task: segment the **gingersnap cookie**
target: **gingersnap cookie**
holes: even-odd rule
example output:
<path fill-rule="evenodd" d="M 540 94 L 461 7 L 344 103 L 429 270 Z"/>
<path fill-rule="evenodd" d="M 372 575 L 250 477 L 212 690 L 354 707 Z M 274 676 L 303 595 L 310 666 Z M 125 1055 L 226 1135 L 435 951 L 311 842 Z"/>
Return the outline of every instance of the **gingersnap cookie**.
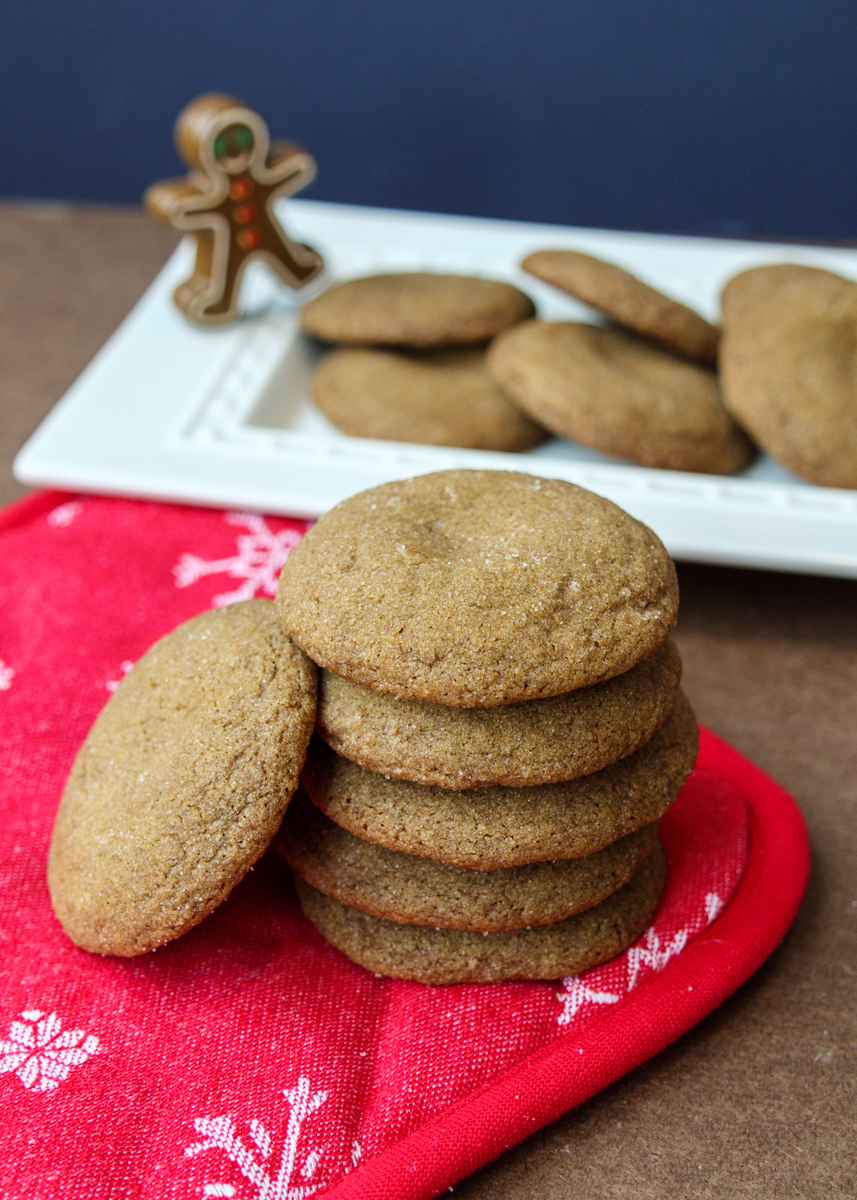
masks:
<path fill-rule="evenodd" d="M 394 696 L 455 706 L 486 707 L 556 695 L 619 675 L 656 650 L 664 641 L 677 615 L 678 591 L 673 564 L 657 535 L 607 500 L 565 481 L 509 472 L 450 470 L 381 485 L 348 499 L 325 514 L 291 552 L 282 571 L 276 603 L 284 626 L 315 662 L 336 674 Z"/>
<path fill-rule="evenodd" d="M 318 738 L 313 738 L 302 775 L 302 786 L 319 809 L 351 834 L 391 849 L 478 871 L 495 871 L 530 863 L 589 855 L 661 817 L 678 795 L 695 762 L 699 743 L 698 725 L 688 702 L 680 690 L 668 719 L 652 738 L 636 752 L 593 774 L 569 781 L 541 786 L 477 788 L 460 792 L 385 777 L 338 756 Z"/>
<path fill-rule="evenodd" d="M 619 324 L 693 359 L 710 364 L 716 363 L 719 338 L 719 330 L 687 306 L 666 296 L 617 265 L 574 250 L 541 250 L 526 256 L 521 265 L 525 271 L 594 307 Z"/>
<path fill-rule="evenodd" d="M 323 670 L 320 677 L 317 729 L 336 753 L 382 775 L 450 789 L 460 789 L 501 785 L 516 787 L 553 783 L 590 774 L 635 751 L 653 735 L 669 714 L 681 674 L 681 658 L 675 645 L 670 641 L 625 673 L 608 681 L 549 698 L 487 708 L 462 709 L 423 701 L 401 700 Z"/>
<path fill-rule="evenodd" d="M 828 271 L 805 266 L 785 264 L 748 269 L 728 282 L 722 294 L 724 336 L 721 351 L 721 377 L 726 404 L 764 449 L 794 474 L 822 486 L 857 489 L 857 283 Z"/>
<path fill-rule="evenodd" d="M 588 856 L 571 860 L 549 861 L 487 872 L 444 864 L 390 849 L 359 839 L 324 816 L 299 789 L 285 816 L 275 843 L 285 859 L 305 882 L 351 908 L 400 923 L 464 930 L 510 930 L 556 922 L 599 903 L 629 880 L 644 859 L 653 851 L 657 833 L 657 821 Z"/>
<path fill-rule="evenodd" d="M 486 933 L 402 924 L 363 913 L 324 895 L 295 875 L 295 882 L 302 910 L 318 931 L 347 957 L 377 974 L 429 984 L 550 980 L 577 973 L 613 958 L 634 942 L 654 917 L 666 875 L 665 859 L 659 841 L 628 883 L 600 903 L 562 921 L 526 929 Z"/>
<path fill-rule="evenodd" d="M 350 280 L 333 286 L 309 302 L 301 311 L 300 324 L 304 332 L 325 340 L 350 344 L 393 345 L 421 348 L 482 343 L 508 327 L 533 315 L 535 308 L 530 298 L 512 284 L 469 276 L 419 272 L 378 275 Z"/>
<path fill-rule="evenodd" d="M 714 373 L 626 333 L 574 322 L 545 322 L 532 320 L 504 333 L 493 342 L 486 361 L 496 380 L 526 412 L 555 434 L 647 467 L 728 475 L 746 467 L 755 454 L 754 447 L 724 407 Z"/>
<path fill-rule="evenodd" d="M 47 877 L 55 913 L 73 942 L 92 952 L 125 956 L 139 955 L 185 933 L 215 908 L 257 860 L 274 836 L 297 782 L 313 726 L 316 698 L 316 667 L 285 635 L 269 600 L 252 600 L 207 612 L 182 625 L 155 644 L 124 679 L 95 722 L 74 763 L 55 821 Z"/>
<path fill-rule="evenodd" d="M 484 350 L 468 348 L 413 352 L 347 346 L 331 352 L 322 362 L 312 379 L 312 396 L 317 406 L 334 425 L 351 436 L 508 452 L 529 450 L 545 440 L 548 433 L 524 414 L 507 396 L 486 370 Z"/>

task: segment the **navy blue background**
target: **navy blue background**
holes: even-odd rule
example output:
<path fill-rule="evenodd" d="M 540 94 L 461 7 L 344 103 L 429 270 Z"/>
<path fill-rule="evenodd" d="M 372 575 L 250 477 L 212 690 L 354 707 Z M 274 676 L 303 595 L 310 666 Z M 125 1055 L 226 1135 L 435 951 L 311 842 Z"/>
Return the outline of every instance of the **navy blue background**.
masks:
<path fill-rule="evenodd" d="M 4 0 L 0 14 L 0 195 L 135 202 L 150 181 L 182 171 L 170 138 L 175 115 L 190 98 L 206 90 L 230 91 L 262 110 L 274 134 L 304 143 L 319 160 L 319 179 L 306 194 L 320 199 L 604 227 L 818 238 L 857 238 L 857 6 L 850 0 L 76 0 Z"/>

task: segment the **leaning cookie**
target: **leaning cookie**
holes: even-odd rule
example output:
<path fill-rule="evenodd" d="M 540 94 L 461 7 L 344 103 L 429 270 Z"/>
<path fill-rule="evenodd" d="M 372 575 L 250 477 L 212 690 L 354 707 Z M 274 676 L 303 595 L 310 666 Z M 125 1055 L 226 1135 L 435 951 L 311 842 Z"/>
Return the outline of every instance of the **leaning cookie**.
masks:
<path fill-rule="evenodd" d="M 723 291 L 724 336 L 721 351 L 721 376 L 726 404 L 769 454 L 800 477 L 826 487 L 857 488 L 857 376 L 854 369 L 857 350 L 857 283 L 827 271 L 805 266 L 782 264 L 751 269 L 731 279 Z"/>
<path fill-rule="evenodd" d="M 654 847 L 658 828 L 656 822 L 587 857 L 539 863 L 486 872 L 445 864 L 389 849 L 358 838 L 326 818 L 300 790 L 287 812 L 275 843 L 285 859 L 305 882 L 351 908 L 400 923 L 450 929 L 493 931 L 519 929 L 556 922 L 599 903 L 628 881 Z"/>
<path fill-rule="evenodd" d="M 481 871 L 494 871 L 527 863 L 576 858 L 593 853 L 662 816 L 677 797 L 696 760 L 699 740 L 697 721 L 683 693 L 678 692 L 671 714 L 656 735 L 635 753 L 591 775 L 566 782 L 526 787 L 492 787 L 455 791 L 385 777 L 336 755 L 318 738 L 313 738 L 302 776 L 303 785 L 313 802 L 331 819 L 356 836 L 395 850 Z"/>
<path fill-rule="evenodd" d="M 470 348 L 421 352 L 407 352 L 372 348 L 346 347 L 334 351 L 323 360 L 312 379 L 312 396 L 318 408 L 335 426 L 350 436 L 507 452 L 529 450 L 546 439 L 548 433 L 519 409 L 486 371 L 484 350 Z"/>
<path fill-rule="evenodd" d="M 691 358 L 711 365 L 716 362 L 719 336 L 719 330 L 691 309 L 657 291 L 617 265 L 574 250 L 542 250 L 530 254 L 521 264 L 524 270 L 538 278 L 563 290 L 602 312 L 621 325 Z"/>
<path fill-rule="evenodd" d="M 324 895 L 296 876 L 295 882 L 303 912 L 324 937 L 353 961 L 380 975 L 430 984 L 551 980 L 580 972 L 615 957 L 635 941 L 654 917 L 666 877 L 666 863 L 659 842 L 628 883 L 602 902 L 560 922 L 519 930 L 486 933 L 401 924 L 362 913 Z"/>
<path fill-rule="evenodd" d="M 297 782 L 312 731 L 316 702 L 316 667 L 285 635 L 269 600 L 252 600 L 202 614 L 157 642 L 126 677 L 98 717 L 76 759 L 57 814 L 49 856 L 48 881 L 54 909 L 67 934 L 78 945 L 95 953 L 131 956 L 144 953 L 188 931 L 216 907 L 259 858 L 275 834 Z"/>
<path fill-rule="evenodd" d="M 308 303 L 301 312 L 300 323 L 303 331 L 323 340 L 361 345 L 391 345 L 423 348 L 484 343 L 504 329 L 533 315 L 535 310 L 531 299 L 519 289 L 508 283 L 469 276 L 427 273 L 400 273 L 353 279 L 333 286 Z"/>
<path fill-rule="evenodd" d="M 546 699 L 488 708 L 457 708 L 424 701 L 400 700 L 322 670 L 316 726 L 324 739 L 338 754 L 384 776 L 452 789 L 497 786 L 519 787 L 553 783 L 591 774 L 640 748 L 668 717 L 681 676 L 681 659 L 675 643 L 668 640 L 663 647 L 623 674 L 605 682 Z"/>
<path fill-rule="evenodd" d="M 528 414 L 559 436 L 647 467 L 727 475 L 744 469 L 755 455 L 755 448 L 724 407 L 714 374 L 627 333 L 574 322 L 543 322 L 533 320 L 503 334 L 491 344 L 487 361 L 494 378 Z"/>
<path fill-rule="evenodd" d="M 552 696 L 623 673 L 663 644 L 677 616 L 678 592 L 674 566 L 657 535 L 609 501 L 565 481 L 503 471 L 448 470 L 381 485 L 352 497 L 328 511 L 290 553 L 281 575 L 276 602 L 283 625 L 315 662 L 338 675 L 398 697 L 464 707 L 487 707 Z"/>

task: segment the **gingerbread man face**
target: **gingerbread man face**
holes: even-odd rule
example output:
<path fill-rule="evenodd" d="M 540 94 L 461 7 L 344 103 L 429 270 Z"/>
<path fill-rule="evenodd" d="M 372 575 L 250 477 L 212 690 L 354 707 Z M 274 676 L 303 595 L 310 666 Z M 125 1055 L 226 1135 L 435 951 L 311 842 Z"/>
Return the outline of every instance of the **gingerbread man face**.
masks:
<path fill-rule="evenodd" d="M 308 153 L 291 143 L 271 143 L 266 124 L 256 112 L 229 96 L 214 94 L 199 97 L 182 112 L 175 128 L 178 152 L 192 169 L 187 179 L 161 182 L 147 190 L 145 202 L 152 215 L 196 236 L 197 250 L 194 274 L 175 290 L 175 303 L 188 318 L 199 324 L 225 323 L 238 316 L 238 295 L 243 271 L 249 259 L 260 258 L 291 288 L 301 287 L 320 272 L 324 263 L 314 249 L 289 239 L 273 212 L 273 202 L 280 196 L 291 195 L 305 187 L 315 175 L 315 162 Z"/>
<path fill-rule="evenodd" d="M 227 126 L 215 139 L 212 148 L 213 154 L 220 168 L 230 174 L 237 174 L 247 169 L 251 161 L 255 140 L 252 131 L 246 124 L 235 124 Z"/>

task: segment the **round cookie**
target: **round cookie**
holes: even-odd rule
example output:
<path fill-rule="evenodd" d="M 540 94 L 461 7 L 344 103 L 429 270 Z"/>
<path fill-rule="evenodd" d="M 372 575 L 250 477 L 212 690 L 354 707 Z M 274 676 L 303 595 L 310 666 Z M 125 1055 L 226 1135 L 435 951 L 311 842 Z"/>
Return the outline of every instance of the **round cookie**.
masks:
<path fill-rule="evenodd" d="M 504 329 L 533 315 L 535 308 L 530 298 L 512 284 L 469 276 L 418 272 L 378 275 L 350 280 L 333 286 L 309 302 L 301 311 L 300 324 L 304 332 L 325 340 L 350 344 L 407 346 L 417 348 L 484 343 Z"/>
<path fill-rule="evenodd" d="M 650 824 L 593 854 L 581 858 L 538 863 L 485 872 L 447 864 L 389 849 L 358 838 L 326 818 L 300 790 L 290 805 L 277 838 L 277 847 L 291 867 L 312 887 L 350 907 L 397 922 L 439 928 L 491 931 L 518 929 L 555 922 L 595 905 L 626 883 L 655 846 L 657 823 Z"/>
<path fill-rule="evenodd" d="M 335 426 L 350 436 L 507 452 L 529 450 L 546 439 L 547 432 L 523 413 L 496 384 L 486 369 L 484 350 L 470 348 L 417 352 L 355 347 L 346 347 L 334 351 L 323 360 L 312 379 L 312 396 L 318 408 Z"/>
<path fill-rule="evenodd" d="M 677 616 L 678 591 L 674 567 L 657 535 L 607 500 L 567 482 L 508 472 L 449 470 L 382 485 L 348 499 L 325 514 L 291 552 L 282 571 L 276 602 L 285 627 L 316 663 L 337 674 L 398 697 L 466 707 L 486 707 L 556 695 L 619 675 L 662 645 Z"/>
<path fill-rule="evenodd" d="M 252 600 L 205 613 L 182 625 L 155 644 L 124 679 L 95 722 L 75 760 L 56 818 L 49 856 L 48 881 L 54 909 L 71 941 L 92 952 L 125 956 L 139 955 L 187 932 L 218 905 L 258 859 L 275 834 L 297 782 L 313 726 L 316 700 L 316 667 L 284 634 L 270 601 Z"/>
<path fill-rule="evenodd" d="M 691 358 L 710 364 L 716 363 L 720 332 L 695 311 L 657 291 L 617 265 L 574 250 L 542 250 L 530 254 L 521 264 L 523 269 L 538 278 L 559 288 L 602 312 L 619 324 Z"/>
<path fill-rule="evenodd" d="M 746 270 L 728 282 L 722 296 L 724 335 L 721 350 L 721 378 L 726 404 L 764 449 L 796 475 L 825 487 L 857 488 L 857 283 L 827 271 L 805 266 L 782 264 Z"/>
<path fill-rule="evenodd" d="M 596 772 L 632 752 L 648 741 L 670 712 L 681 675 L 681 657 L 672 640 L 628 671 L 607 681 L 550 698 L 485 709 L 459 709 L 424 701 L 400 700 L 322 670 L 316 728 L 337 753 L 371 771 L 394 778 L 453 790 L 500 785 L 518 787 L 553 783 Z"/>
<path fill-rule="evenodd" d="M 711 371 L 675 356 L 632 335 L 581 323 L 529 321 L 495 339 L 486 360 L 496 380 L 528 414 L 559 436 L 648 467 L 727 475 L 745 468 L 755 455 L 755 448 L 724 407 L 715 377 Z"/>
<path fill-rule="evenodd" d="M 295 883 L 303 912 L 324 937 L 353 961 L 380 975 L 428 984 L 552 980 L 583 971 L 617 956 L 640 936 L 655 915 L 666 875 L 666 864 L 660 842 L 627 884 L 597 905 L 559 922 L 520 930 L 484 933 L 401 924 L 362 913 L 322 894 L 295 875 Z"/>
<path fill-rule="evenodd" d="M 570 781 L 538 787 L 496 787 L 457 791 L 386 778 L 334 754 L 319 738 L 313 738 L 301 782 L 314 803 L 331 819 L 356 836 L 388 848 L 480 871 L 494 871 L 529 863 L 590 855 L 642 826 L 658 820 L 677 797 L 696 760 L 699 738 L 696 720 L 683 693 L 679 692 L 669 717 L 654 737 L 636 752 L 594 774 Z"/>

